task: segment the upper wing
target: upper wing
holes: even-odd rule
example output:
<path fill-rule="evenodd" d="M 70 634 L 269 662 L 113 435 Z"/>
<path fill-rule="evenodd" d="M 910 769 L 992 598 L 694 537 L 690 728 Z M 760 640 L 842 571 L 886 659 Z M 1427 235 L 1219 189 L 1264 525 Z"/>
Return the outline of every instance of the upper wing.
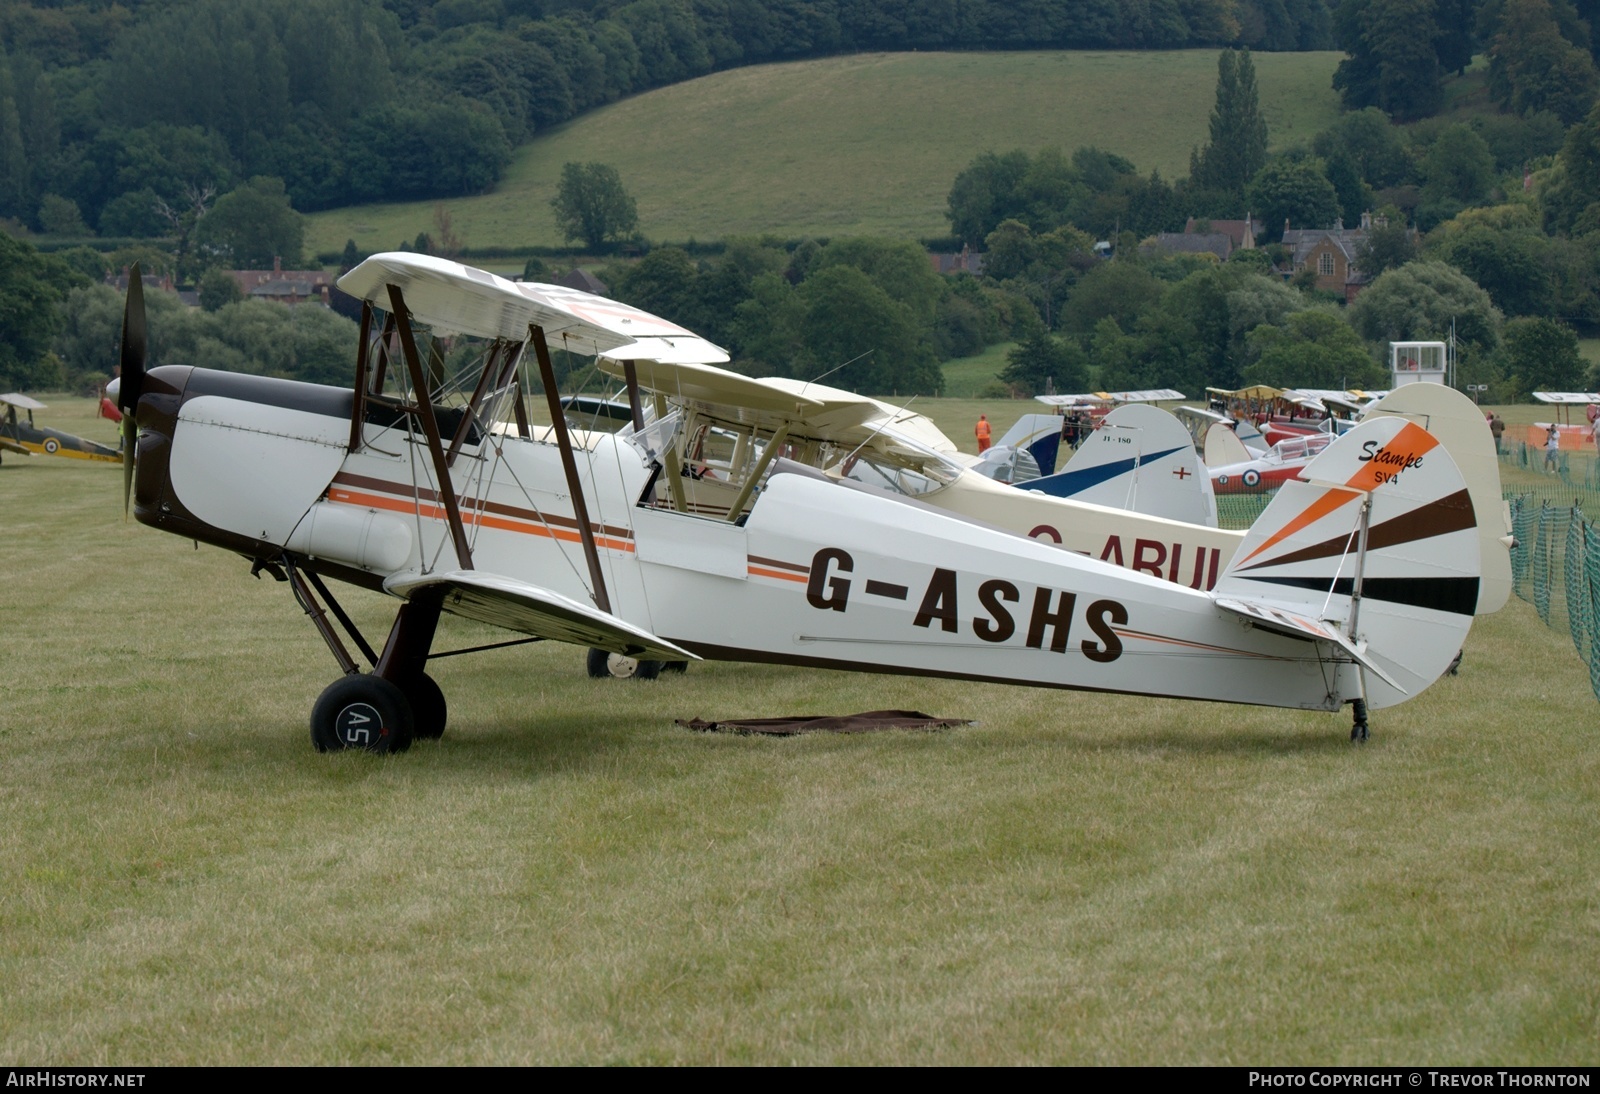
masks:
<path fill-rule="evenodd" d="M 407 307 L 417 320 L 442 331 L 482 337 L 520 340 L 527 337 L 529 324 L 541 326 L 552 346 L 592 356 L 614 350 L 632 358 L 710 361 L 728 361 L 726 352 L 678 325 L 622 303 L 558 285 L 510 281 L 493 274 L 442 258 L 412 253 L 384 253 L 370 257 L 339 279 L 338 286 L 347 293 L 385 308 L 391 307 L 386 286 L 393 285 L 403 290 Z"/>
<path fill-rule="evenodd" d="M 385 580 L 385 590 L 408 600 L 424 592 L 442 592 L 442 609 L 453 614 L 533 636 L 598 648 L 637 657 L 665 660 L 698 660 L 695 655 L 615 616 L 543 588 L 505 576 L 475 571 L 453 571 L 424 576 L 404 575 Z"/>

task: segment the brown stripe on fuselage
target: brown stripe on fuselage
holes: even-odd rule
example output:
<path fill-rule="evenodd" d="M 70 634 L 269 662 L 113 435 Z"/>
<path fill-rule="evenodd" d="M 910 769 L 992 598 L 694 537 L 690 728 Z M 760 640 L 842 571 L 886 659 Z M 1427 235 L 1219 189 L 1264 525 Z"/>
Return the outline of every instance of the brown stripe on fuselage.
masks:
<path fill-rule="evenodd" d="M 810 574 L 810 566 L 757 556 L 749 555 L 747 560 L 751 563 L 759 564 L 763 566 L 789 570 L 804 574 Z"/>

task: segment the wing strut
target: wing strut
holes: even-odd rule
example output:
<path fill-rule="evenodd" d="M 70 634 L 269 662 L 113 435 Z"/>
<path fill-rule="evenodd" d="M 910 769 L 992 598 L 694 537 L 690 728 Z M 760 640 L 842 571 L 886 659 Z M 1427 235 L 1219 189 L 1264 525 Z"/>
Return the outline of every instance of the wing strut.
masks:
<path fill-rule="evenodd" d="M 629 404 L 635 433 L 643 432 L 644 425 L 641 402 L 637 377 L 637 371 L 634 361 L 630 359 L 623 362 L 624 375 Z"/>
<path fill-rule="evenodd" d="M 543 328 L 530 323 L 529 338 L 533 343 L 552 422 L 552 428 L 556 437 L 585 556 L 592 582 L 595 606 L 610 615 L 611 609 L 583 491 L 579 479 L 571 441 L 556 385 L 548 346 Z"/>
<path fill-rule="evenodd" d="M 427 379 L 424 374 L 403 296 L 399 286 L 387 286 L 393 310 L 391 314 L 395 321 L 412 384 L 414 409 L 420 420 L 438 479 L 438 490 L 444 505 L 455 551 L 462 569 L 472 570 L 471 550 L 466 537 L 458 503 L 443 449 L 438 423 L 433 411 Z"/>
<path fill-rule="evenodd" d="M 778 429 L 765 447 L 757 465 L 747 477 L 734 500 L 730 505 L 727 520 L 736 524 L 744 507 L 764 473 L 787 441 L 790 424 L 786 422 Z"/>
<path fill-rule="evenodd" d="M 363 430 L 367 389 L 371 331 L 373 312 L 371 303 L 363 300 L 360 324 L 360 337 L 356 365 L 350 436 L 347 449 L 352 454 L 360 449 L 363 439 Z"/>

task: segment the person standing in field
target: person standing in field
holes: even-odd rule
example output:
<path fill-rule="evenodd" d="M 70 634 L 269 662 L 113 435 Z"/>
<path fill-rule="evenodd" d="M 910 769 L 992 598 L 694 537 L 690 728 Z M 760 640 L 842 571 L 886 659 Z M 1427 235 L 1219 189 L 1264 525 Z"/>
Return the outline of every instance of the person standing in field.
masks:
<path fill-rule="evenodd" d="M 1490 413 L 1489 427 L 1493 437 L 1497 455 L 1502 454 L 1502 439 L 1505 428 L 1505 422 L 1496 414 Z"/>
<path fill-rule="evenodd" d="M 1560 437 L 1559 430 L 1556 424 L 1552 423 L 1548 428 L 1545 450 L 1545 461 L 1544 466 L 1546 470 L 1551 470 L 1556 466 L 1560 447 Z"/>
<path fill-rule="evenodd" d="M 981 455 L 991 446 L 991 429 L 985 415 L 981 414 L 975 428 L 975 434 L 977 441 L 978 451 Z"/>

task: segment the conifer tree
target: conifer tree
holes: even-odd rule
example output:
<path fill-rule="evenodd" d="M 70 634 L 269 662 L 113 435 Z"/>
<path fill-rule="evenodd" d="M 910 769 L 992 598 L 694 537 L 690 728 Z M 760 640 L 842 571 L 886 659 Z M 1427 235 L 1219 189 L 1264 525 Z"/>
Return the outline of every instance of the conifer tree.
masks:
<path fill-rule="evenodd" d="M 1257 172 L 1265 165 L 1268 133 L 1265 121 L 1260 111 L 1259 96 L 1253 64 L 1248 49 L 1241 51 L 1224 50 L 1219 56 L 1216 102 L 1210 118 L 1209 144 L 1191 156 L 1191 184 L 1198 189 L 1222 192 L 1242 200 L 1246 187 Z"/>

